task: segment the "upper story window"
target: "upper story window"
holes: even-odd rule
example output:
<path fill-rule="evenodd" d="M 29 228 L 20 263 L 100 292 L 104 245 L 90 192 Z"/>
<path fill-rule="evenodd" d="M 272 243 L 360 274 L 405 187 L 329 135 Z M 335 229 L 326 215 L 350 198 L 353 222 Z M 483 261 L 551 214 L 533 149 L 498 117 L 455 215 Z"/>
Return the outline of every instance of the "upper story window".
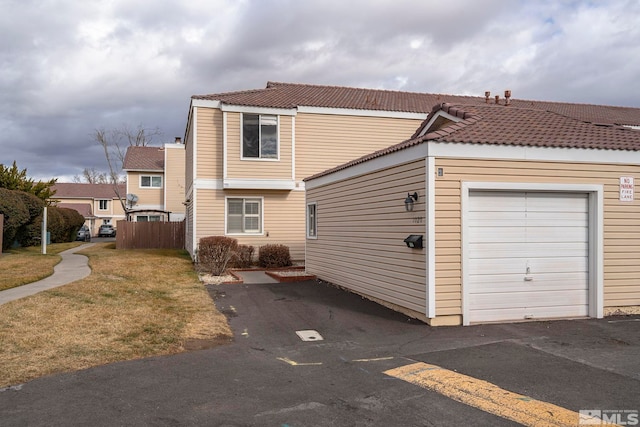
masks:
<path fill-rule="evenodd" d="M 108 200 L 99 200 L 99 210 L 108 210 Z"/>
<path fill-rule="evenodd" d="M 273 115 L 243 114 L 242 118 L 242 158 L 249 159 L 278 159 L 278 117 Z"/>
<path fill-rule="evenodd" d="M 162 186 L 162 176 L 156 176 L 144 175 L 140 177 L 140 187 L 143 188 L 161 188 Z"/>

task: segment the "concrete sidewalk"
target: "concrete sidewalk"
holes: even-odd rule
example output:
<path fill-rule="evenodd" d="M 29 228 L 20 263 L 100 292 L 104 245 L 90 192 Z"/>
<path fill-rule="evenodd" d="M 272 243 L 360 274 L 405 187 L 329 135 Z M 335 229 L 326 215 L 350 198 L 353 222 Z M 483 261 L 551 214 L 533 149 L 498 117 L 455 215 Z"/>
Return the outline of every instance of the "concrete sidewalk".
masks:
<path fill-rule="evenodd" d="M 83 255 L 75 254 L 76 251 L 90 247 L 94 243 L 86 244 L 64 251 L 60 253 L 62 260 L 55 266 L 53 275 L 39 281 L 2 291 L 0 291 L 0 305 L 4 304 L 8 302 L 35 294 L 39 292 L 57 287 L 76 281 L 88 276 L 92 272 L 88 265 L 88 258 Z"/>
<path fill-rule="evenodd" d="M 268 275 L 262 270 L 234 270 L 234 274 L 241 277 L 244 284 L 260 284 L 277 283 L 279 281 Z"/>

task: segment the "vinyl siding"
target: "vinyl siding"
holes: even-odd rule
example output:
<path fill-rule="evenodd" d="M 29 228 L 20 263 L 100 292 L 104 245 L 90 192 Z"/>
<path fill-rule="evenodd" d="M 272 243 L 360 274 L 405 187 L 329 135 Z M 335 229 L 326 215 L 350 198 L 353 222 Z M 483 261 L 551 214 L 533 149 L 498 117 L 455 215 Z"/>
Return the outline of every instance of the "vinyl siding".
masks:
<path fill-rule="evenodd" d="M 197 122 L 197 154 L 196 158 L 197 164 L 197 171 L 195 174 L 197 179 L 221 179 L 223 172 L 223 159 L 222 150 L 223 132 L 222 111 L 215 109 L 198 107 L 197 110 Z"/>
<path fill-rule="evenodd" d="M 349 289 L 362 295 L 379 299 L 422 314 L 426 312 L 426 249 L 408 249 L 403 240 L 410 234 L 425 235 L 425 161 L 418 161 L 308 190 L 306 203 L 317 202 L 317 239 L 307 239 L 306 270 L 320 278 Z M 417 191 L 420 195 L 413 212 L 405 212 L 404 200 L 408 191 Z"/>
<path fill-rule="evenodd" d="M 165 210 L 169 211 L 173 214 L 185 214 L 185 208 L 183 204 L 185 198 L 185 152 L 184 145 L 177 145 L 179 146 L 165 147 L 165 190 L 166 198 L 164 202 Z"/>
<path fill-rule="evenodd" d="M 587 184 L 603 184 L 604 190 L 604 307 L 640 306 L 640 282 L 636 279 L 640 273 L 640 201 L 626 202 L 619 201 L 619 176 L 631 176 L 640 179 L 640 167 L 631 165 L 484 160 L 440 159 L 436 161 L 436 167 L 443 168 L 444 176 L 436 179 L 436 315 L 461 314 L 461 225 L 460 198 L 462 181 L 520 182 Z"/>
<path fill-rule="evenodd" d="M 302 113 L 296 116 L 295 129 L 296 137 L 296 179 L 302 179 L 383 148 L 390 146 L 410 138 L 421 123 L 421 120 L 409 119 L 330 115 Z"/>
<path fill-rule="evenodd" d="M 186 193 L 190 192 L 192 189 L 194 177 L 194 145 L 196 141 L 194 139 L 194 126 L 188 126 L 188 133 L 185 139 L 185 175 Z M 194 108 L 193 114 L 197 114 L 197 108 Z"/>
<path fill-rule="evenodd" d="M 163 205 L 165 178 L 163 172 L 128 172 L 127 177 L 128 182 L 127 185 L 128 192 L 138 196 L 138 200 L 133 209 L 162 209 Z M 140 176 L 162 176 L 162 188 L 140 188 Z"/>
<path fill-rule="evenodd" d="M 245 160 L 241 159 L 241 113 L 227 113 L 227 114 L 227 178 L 236 178 L 245 179 L 249 178 L 262 179 L 291 179 L 292 173 L 292 116 L 279 116 L 279 160 L 265 160 L 255 159 Z"/>
<path fill-rule="evenodd" d="M 199 189 L 197 193 L 197 214 L 198 222 L 196 239 L 216 235 L 225 235 L 225 197 L 262 197 L 264 201 L 263 210 L 264 215 L 263 226 L 263 235 L 232 235 L 228 236 L 237 239 L 240 244 L 251 245 L 255 247 L 256 258 L 260 247 L 267 244 L 282 244 L 289 247 L 292 260 L 304 260 L 304 238 L 305 232 L 304 193 L 300 191 L 287 192 L 279 191 L 227 190 L 211 190 Z"/>

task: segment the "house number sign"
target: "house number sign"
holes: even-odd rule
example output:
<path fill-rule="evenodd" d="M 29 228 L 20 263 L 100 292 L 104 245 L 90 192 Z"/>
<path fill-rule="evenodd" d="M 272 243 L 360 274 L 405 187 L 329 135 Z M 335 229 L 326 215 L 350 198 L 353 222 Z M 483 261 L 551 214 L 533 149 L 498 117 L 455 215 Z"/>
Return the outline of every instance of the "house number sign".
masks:
<path fill-rule="evenodd" d="M 622 201 L 634 201 L 634 177 L 620 177 L 620 181 L 619 200 Z"/>

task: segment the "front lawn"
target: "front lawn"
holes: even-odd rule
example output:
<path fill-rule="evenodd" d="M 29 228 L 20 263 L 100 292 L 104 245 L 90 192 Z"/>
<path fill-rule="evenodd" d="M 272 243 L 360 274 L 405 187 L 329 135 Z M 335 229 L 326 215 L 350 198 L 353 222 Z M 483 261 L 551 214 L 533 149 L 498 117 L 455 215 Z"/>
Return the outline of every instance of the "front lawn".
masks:
<path fill-rule="evenodd" d="M 0 306 L 0 387 L 21 383 L 44 375 L 81 369 L 113 362 L 181 352 L 191 348 L 201 348 L 229 341 L 232 335 L 225 317 L 217 311 L 203 284 L 199 281 L 186 252 L 172 250 L 116 250 L 114 243 L 100 243 L 77 253 L 88 255 L 92 273 L 85 279 Z"/>
<path fill-rule="evenodd" d="M 0 255 L 0 291 L 30 283 L 43 279 L 53 274 L 55 265 L 59 263 L 61 259 L 59 253 L 66 250 L 80 245 L 82 242 L 71 242 L 47 245 L 47 255 L 42 255 L 40 246 L 35 247 L 19 248 L 13 249 Z"/>

